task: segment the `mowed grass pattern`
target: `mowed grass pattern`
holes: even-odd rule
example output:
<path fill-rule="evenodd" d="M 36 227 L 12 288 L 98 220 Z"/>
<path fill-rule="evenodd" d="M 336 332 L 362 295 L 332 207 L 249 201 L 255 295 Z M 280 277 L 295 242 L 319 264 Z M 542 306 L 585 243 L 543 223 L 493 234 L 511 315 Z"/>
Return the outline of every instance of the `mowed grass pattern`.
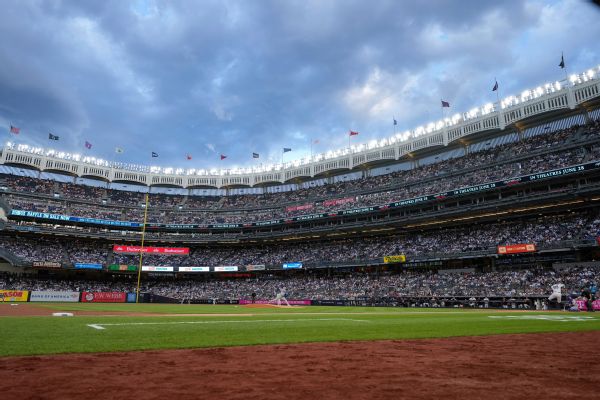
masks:
<path fill-rule="evenodd" d="M 593 313 L 525 312 L 506 312 L 475 310 L 338 307 L 270 308 L 247 308 L 239 306 L 219 306 L 124 304 L 53 304 L 42 306 L 51 310 L 69 311 L 148 312 L 182 314 L 212 314 L 204 316 L 89 316 L 63 317 L 0 317 L 0 356 L 37 355 L 48 354 L 212 347 L 225 346 L 363 340 L 406 339 L 517 333 L 553 332 L 600 330 L 600 315 Z M 99 325 L 102 329 L 96 329 L 88 325 Z"/>

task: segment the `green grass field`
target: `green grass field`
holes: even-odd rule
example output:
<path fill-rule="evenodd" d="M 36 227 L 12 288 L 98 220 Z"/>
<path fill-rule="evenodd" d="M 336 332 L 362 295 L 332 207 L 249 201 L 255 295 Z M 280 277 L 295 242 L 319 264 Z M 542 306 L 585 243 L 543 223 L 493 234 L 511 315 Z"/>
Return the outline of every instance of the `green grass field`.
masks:
<path fill-rule="evenodd" d="M 150 316 L 0 317 L 0 356 L 38 355 L 45 354 L 187 348 L 310 342 L 423 338 L 521 333 L 579 331 L 600 330 L 600 313 L 518 312 L 505 312 L 476 310 L 337 307 L 267 308 L 246 308 L 241 306 L 122 304 L 76 304 L 52 304 L 40 305 L 50 312 L 54 310 L 67 311 L 144 312 L 158 314 Z M 174 314 L 212 314 L 205 316 L 159 316 L 163 313 Z"/>

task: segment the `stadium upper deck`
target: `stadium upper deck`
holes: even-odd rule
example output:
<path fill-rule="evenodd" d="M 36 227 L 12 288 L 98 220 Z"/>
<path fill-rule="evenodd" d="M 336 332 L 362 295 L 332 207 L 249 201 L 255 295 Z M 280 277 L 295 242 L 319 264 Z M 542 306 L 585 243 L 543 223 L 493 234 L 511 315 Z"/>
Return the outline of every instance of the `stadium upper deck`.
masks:
<path fill-rule="evenodd" d="M 297 182 L 351 171 L 357 168 L 393 163 L 415 154 L 423 153 L 445 146 L 463 146 L 482 136 L 504 134 L 508 131 L 519 131 L 533 124 L 571 115 L 585 113 L 597 107 L 600 102 L 600 66 L 572 76 L 568 80 L 545 84 L 533 89 L 523 91 L 520 96 L 510 96 L 499 102 L 487 104 L 465 113 L 455 115 L 382 140 L 316 155 L 311 158 L 296 160 L 289 163 L 241 169 L 221 170 L 190 170 L 134 165 L 114 162 L 51 150 L 9 143 L 4 147 L 0 156 L 0 163 L 8 165 L 22 165 L 42 171 L 55 171 L 75 176 L 104 180 L 108 182 L 128 182 L 150 186 L 167 186 L 187 188 L 203 188 L 254 187 L 276 185 L 293 181 Z"/>

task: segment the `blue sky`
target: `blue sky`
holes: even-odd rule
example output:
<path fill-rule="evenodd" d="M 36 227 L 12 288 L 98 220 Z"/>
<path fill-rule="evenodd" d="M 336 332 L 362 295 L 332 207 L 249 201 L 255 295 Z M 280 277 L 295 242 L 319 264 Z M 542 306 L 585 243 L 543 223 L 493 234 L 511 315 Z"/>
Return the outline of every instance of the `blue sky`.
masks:
<path fill-rule="evenodd" d="M 394 116 L 401 132 L 440 118 L 440 98 L 450 102 L 453 114 L 496 100 L 491 88 L 496 77 L 503 97 L 565 76 L 557 65 L 564 50 L 568 71 L 575 73 L 599 65 L 600 9 L 585 1 L 435 1 L 401 2 L 390 0 L 357 1 L 349 0 L 163 1 L 3 0 L 0 30 L 0 129 L 5 130 L 5 139 L 113 160 L 152 165 L 192 168 L 228 168 L 280 161 L 283 146 L 294 150 L 285 154 L 285 162 L 310 155 L 312 140 L 315 153 L 347 146 L 349 129 L 360 132 L 352 141 L 356 144 L 392 135 Z M 22 129 L 18 137 L 8 135 L 10 124 Z M 48 141 L 48 132 L 61 137 L 59 142 Z M 86 140 L 93 144 L 91 151 L 83 148 Z M 123 154 L 115 154 L 115 146 L 125 149 Z M 260 153 L 260 159 L 252 159 L 252 152 Z M 152 160 L 151 151 L 161 154 Z"/>

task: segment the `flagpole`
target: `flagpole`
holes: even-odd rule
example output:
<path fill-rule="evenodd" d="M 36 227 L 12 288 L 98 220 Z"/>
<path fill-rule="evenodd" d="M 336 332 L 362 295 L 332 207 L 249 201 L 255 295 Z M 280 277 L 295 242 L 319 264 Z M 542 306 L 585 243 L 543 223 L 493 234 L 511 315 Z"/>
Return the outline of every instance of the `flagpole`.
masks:
<path fill-rule="evenodd" d="M 499 97 L 499 86 L 497 84 L 497 80 L 495 76 L 496 95 L 497 97 L 498 111 L 501 107 Z"/>
<path fill-rule="evenodd" d="M 442 122 L 444 119 L 444 111 L 443 100 L 439 100 L 441 101 L 440 105 L 441 103 L 442 118 Z"/>
<path fill-rule="evenodd" d="M 561 64 L 558 66 L 561 66 L 565 73 L 565 80 L 567 84 L 568 82 L 568 75 L 567 71 L 566 64 L 564 61 L 564 53 L 565 52 L 561 51 Z"/>
<path fill-rule="evenodd" d="M 147 216 L 149 201 L 149 194 L 147 191 L 145 199 L 145 208 L 143 225 L 142 230 L 141 246 L 140 251 L 138 271 L 136 291 L 136 304 L 139 303 L 139 299 L 140 283 L 142 266 L 145 235 L 147 220 Z"/>

